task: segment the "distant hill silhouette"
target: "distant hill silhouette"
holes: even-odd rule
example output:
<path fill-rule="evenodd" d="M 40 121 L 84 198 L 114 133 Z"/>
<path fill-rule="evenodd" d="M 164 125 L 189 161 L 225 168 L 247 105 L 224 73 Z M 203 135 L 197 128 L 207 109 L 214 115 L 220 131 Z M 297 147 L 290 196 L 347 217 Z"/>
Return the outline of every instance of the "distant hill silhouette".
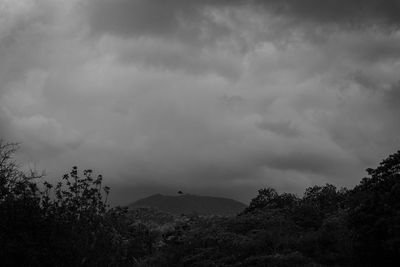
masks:
<path fill-rule="evenodd" d="M 151 207 L 159 209 L 161 211 L 179 215 L 182 214 L 190 214 L 195 213 L 205 215 L 234 215 L 244 210 L 247 206 L 240 202 L 232 199 L 217 197 L 201 196 L 186 194 L 175 196 L 171 196 L 156 194 L 151 196 L 141 199 L 129 205 L 130 208 L 145 207 Z"/>

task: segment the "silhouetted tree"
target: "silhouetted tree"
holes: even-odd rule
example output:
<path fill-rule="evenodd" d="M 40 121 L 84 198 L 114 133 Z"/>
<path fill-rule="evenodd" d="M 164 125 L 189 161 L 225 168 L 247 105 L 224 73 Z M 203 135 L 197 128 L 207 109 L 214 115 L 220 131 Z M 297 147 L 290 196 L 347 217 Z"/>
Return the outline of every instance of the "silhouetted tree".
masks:
<path fill-rule="evenodd" d="M 268 207 L 274 208 L 276 205 L 277 199 L 279 195 L 275 189 L 269 187 L 269 188 L 260 189 L 257 196 L 251 200 L 249 206 L 245 209 L 245 213 L 251 212 L 253 211 L 262 209 Z"/>
<path fill-rule="evenodd" d="M 369 177 L 363 178 L 360 184 L 351 191 L 350 204 L 350 225 L 355 235 L 355 250 L 358 256 L 360 265 L 369 266 L 395 266 L 400 263 L 400 158 L 400 150 L 383 160 L 376 169 L 368 168 L 367 170 Z"/>
<path fill-rule="evenodd" d="M 129 251 L 128 247 L 135 239 L 129 231 L 130 221 L 125 217 L 126 210 L 119 208 L 110 209 L 107 205 L 106 200 L 110 189 L 102 184 L 101 174 L 93 179 L 91 170 L 85 170 L 81 176 L 76 166 L 70 173 L 63 176 L 62 180 L 55 186 L 45 181 L 39 188 L 37 178 L 41 177 L 32 172 L 27 174 L 20 170 L 13 157 L 17 149 L 17 144 L 0 141 L 0 257 L 2 266 L 123 266 L 134 262 L 134 251 Z"/>
<path fill-rule="evenodd" d="M 45 217 L 40 205 L 40 192 L 34 180 L 37 176 L 33 172 L 26 174 L 20 170 L 13 157 L 18 147 L 17 143 L 6 143 L 0 139 L 0 256 L 3 266 L 27 266 L 41 258 L 42 252 L 37 244 L 41 242 L 44 233 Z"/>

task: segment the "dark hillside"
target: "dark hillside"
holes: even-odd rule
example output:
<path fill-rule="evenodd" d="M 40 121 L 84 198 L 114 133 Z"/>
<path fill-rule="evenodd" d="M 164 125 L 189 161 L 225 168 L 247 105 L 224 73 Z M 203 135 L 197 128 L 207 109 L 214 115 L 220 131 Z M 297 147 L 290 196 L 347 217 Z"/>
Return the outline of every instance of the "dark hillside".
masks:
<path fill-rule="evenodd" d="M 142 207 L 151 207 L 156 208 L 164 212 L 168 212 L 174 214 L 189 214 L 194 213 L 208 215 L 233 215 L 243 211 L 246 207 L 246 205 L 238 201 L 231 199 L 218 197 L 200 196 L 187 194 L 178 196 L 169 196 L 157 194 L 139 200 L 130 205 L 129 208 Z"/>

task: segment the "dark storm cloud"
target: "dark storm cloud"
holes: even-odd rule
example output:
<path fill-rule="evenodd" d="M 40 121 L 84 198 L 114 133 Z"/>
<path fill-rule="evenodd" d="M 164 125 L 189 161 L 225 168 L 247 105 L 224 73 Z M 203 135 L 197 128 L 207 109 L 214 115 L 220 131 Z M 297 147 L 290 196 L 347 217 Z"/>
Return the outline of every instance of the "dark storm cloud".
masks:
<path fill-rule="evenodd" d="M 301 134 L 299 130 L 289 121 L 285 121 L 271 122 L 261 121 L 263 122 L 257 123 L 258 127 L 262 129 L 271 131 L 279 135 L 285 136 L 288 137 L 296 137 L 300 135 Z"/>
<path fill-rule="evenodd" d="M 213 22 L 208 15 L 204 13 L 204 8 L 209 6 L 213 7 L 225 6 L 229 6 L 238 1 L 232 1 L 224 0 L 216 1 L 208 0 L 204 1 L 184 0 L 161 1 L 157 0 L 118 0 L 114 1 L 102 0 L 96 1 L 88 1 L 86 8 L 88 13 L 89 23 L 94 34 L 101 34 L 105 33 L 127 37 L 146 35 L 153 35 L 171 38 L 176 37 L 182 38 L 188 41 L 198 41 L 198 37 L 201 33 L 201 29 L 205 27 L 213 33 L 208 33 L 206 39 L 210 38 L 214 38 L 214 35 L 223 35 L 227 30 L 226 28 Z"/>
<path fill-rule="evenodd" d="M 358 71 L 348 74 L 348 78 L 353 80 L 357 83 L 364 88 L 368 90 L 375 91 L 378 87 L 378 85 L 376 81 L 371 77 L 365 73 L 359 70 Z"/>
<path fill-rule="evenodd" d="M 337 170 L 337 166 L 339 165 L 343 166 L 345 161 L 350 159 L 347 159 L 341 155 L 334 155 L 336 154 L 328 155 L 329 154 L 323 155 L 320 153 L 316 153 L 311 150 L 309 151 L 297 151 L 297 153 L 291 153 L 287 155 L 277 155 L 268 162 L 268 166 L 274 168 L 281 170 L 294 170 L 302 172 L 312 173 L 316 174 L 325 175 L 329 173 L 331 175 L 340 174 L 341 170 Z"/>
<path fill-rule="evenodd" d="M 0 136 L 20 143 L 23 162 L 36 162 L 54 178 L 75 166 L 93 169 L 102 174 L 115 189 L 114 194 L 124 203 L 134 200 L 133 194 L 173 193 L 179 190 L 191 193 L 224 195 L 247 201 L 262 187 L 271 186 L 283 191 L 302 192 L 304 187 L 329 182 L 352 187 L 364 174 L 364 169 L 373 166 L 400 145 L 398 116 L 400 59 L 400 31 L 396 30 L 399 19 L 397 1 L 337 1 L 285 0 L 281 1 L 141 0 L 75 0 L 63 1 L 41 0 L 1 0 L 6 8 L 0 8 Z"/>
<path fill-rule="evenodd" d="M 55 5 L 48 1 L 34 1 L 35 8 L 31 9 L 25 6 L 24 3 L 20 3 L 20 7 L 16 8 L 11 4 L 6 1 L 0 4 L 0 82 L 0 91 L 5 90 L 8 82 L 15 80 L 32 68 L 37 67 L 37 68 L 46 67 L 46 61 L 43 54 L 37 50 L 36 53 L 30 53 L 39 46 L 43 45 L 42 40 L 48 37 L 45 33 L 37 31 L 38 28 L 52 23 L 55 19 L 54 15 Z"/>
<path fill-rule="evenodd" d="M 393 108 L 393 110 L 398 114 L 396 115 L 400 115 L 400 80 L 399 80 L 394 83 L 390 85 L 389 86 L 385 91 L 385 99 L 389 106 Z"/>
<path fill-rule="evenodd" d="M 134 42 L 120 48 L 116 59 L 123 64 L 129 64 L 133 63 L 152 69 L 180 71 L 195 75 L 202 74 L 211 74 L 216 73 L 223 77 L 231 79 L 235 79 L 239 76 L 241 71 L 235 58 L 226 53 L 221 53 L 221 51 L 214 49 L 207 50 L 196 47 L 185 45 L 179 42 L 163 42 L 161 46 L 162 39 L 147 39 Z"/>
<path fill-rule="evenodd" d="M 386 61 L 394 61 L 400 57 L 400 39 L 394 37 L 390 35 L 377 34 L 374 36 L 366 36 L 362 39 L 358 40 L 353 40 L 349 39 L 348 44 L 352 49 L 352 55 L 348 55 L 354 57 L 361 61 L 369 62 Z"/>
<path fill-rule="evenodd" d="M 317 23 L 333 23 L 345 26 L 370 26 L 381 23 L 395 26 L 399 26 L 400 18 L 398 15 L 400 11 L 400 1 L 396 0 L 389 0 L 385 1 L 377 0 L 357 0 L 353 1 L 341 0 L 305 0 L 301 1 L 293 0 L 266 0 L 264 1 L 259 1 L 260 4 L 264 4 L 278 14 L 290 17 L 296 20 L 304 20 Z"/>
<path fill-rule="evenodd" d="M 225 0 L 215 1 L 173 0 L 169 1 L 153 0 L 94 0 L 84 2 L 84 9 L 90 32 L 96 39 L 111 35 L 102 41 L 111 50 L 116 59 L 124 63 L 139 64 L 147 68 L 182 71 L 197 75 L 215 73 L 225 78 L 234 80 L 241 76 L 242 71 L 235 59 L 252 51 L 259 45 L 267 41 L 284 47 L 301 39 L 311 42 L 329 44 L 325 53 L 331 54 L 333 58 L 347 45 L 348 57 L 359 57 L 356 59 L 366 61 L 389 60 L 400 55 L 398 41 L 388 41 L 391 32 L 396 29 L 400 20 L 395 14 L 400 13 L 399 1 L 358 0 L 354 1 L 312 0 L 299 1 L 291 0 L 280 1 L 270 0 Z M 331 40 L 331 34 L 343 31 L 349 31 L 349 35 L 338 40 L 342 45 L 335 45 L 336 40 Z M 363 39 L 359 38 L 358 33 L 366 29 L 371 29 L 382 36 L 367 36 Z"/>
<path fill-rule="evenodd" d="M 101 34 L 105 33 L 127 37 L 145 35 L 156 35 L 170 38 L 179 36 L 187 40 L 197 40 L 198 36 L 203 33 L 202 29 L 208 29 L 209 33 L 208 38 L 213 38 L 227 34 L 233 30 L 214 20 L 209 11 L 213 9 L 238 8 L 250 7 L 258 11 L 262 8 L 268 14 L 283 16 L 291 22 L 308 22 L 320 24 L 334 24 L 338 26 L 364 27 L 380 25 L 398 26 L 400 22 L 400 0 L 357 0 L 353 1 L 341 0 L 305 0 L 301 1 L 295 0 L 230 0 L 205 0 L 201 1 L 189 0 L 172 0 L 168 1 L 158 0 L 117 0 L 113 1 L 101 0 L 89 1 L 86 7 L 92 32 L 96 34 Z"/>

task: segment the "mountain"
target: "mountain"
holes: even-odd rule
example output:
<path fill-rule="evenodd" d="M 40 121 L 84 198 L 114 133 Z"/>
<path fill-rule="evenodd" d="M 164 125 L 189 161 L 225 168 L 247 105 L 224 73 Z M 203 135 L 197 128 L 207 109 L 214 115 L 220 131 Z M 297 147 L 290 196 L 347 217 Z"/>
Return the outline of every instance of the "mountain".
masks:
<path fill-rule="evenodd" d="M 131 208 L 146 207 L 151 207 L 159 209 L 161 211 L 179 215 L 182 214 L 190 214 L 195 213 L 205 215 L 233 215 L 243 211 L 246 207 L 246 205 L 238 201 L 231 199 L 218 197 L 200 196 L 187 194 L 183 194 L 178 196 L 170 196 L 157 194 L 139 200 L 128 206 Z"/>

